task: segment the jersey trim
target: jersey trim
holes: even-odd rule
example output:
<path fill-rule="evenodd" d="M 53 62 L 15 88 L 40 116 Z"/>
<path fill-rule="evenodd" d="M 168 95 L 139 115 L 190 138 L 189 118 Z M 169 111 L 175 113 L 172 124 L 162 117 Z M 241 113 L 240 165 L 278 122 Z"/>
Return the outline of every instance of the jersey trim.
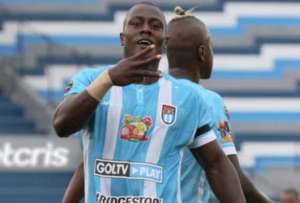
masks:
<path fill-rule="evenodd" d="M 205 133 L 200 136 L 196 137 L 192 145 L 190 145 L 190 148 L 197 148 L 202 146 L 206 144 L 215 140 L 216 140 L 216 136 L 213 130 L 211 130 Z"/>
<path fill-rule="evenodd" d="M 236 155 L 237 153 L 236 148 L 233 146 L 229 146 L 227 147 L 222 147 L 223 150 L 226 156 L 231 155 Z"/>
<path fill-rule="evenodd" d="M 199 128 L 198 128 L 195 134 L 195 138 L 196 138 L 201 135 L 209 131 L 210 130 L 212 129 L 210 128 L 209 124 L 207 124 L 203 126 Z"/>
<path fill-rule="evenodd" d="M 183 158 L 184 152 L 184 148 L 183 148 L 181 149 L 180 149 L 179 153 L 180 157 L 178 170 L 177 173 L 178 178 L 177 179 L 177 203 L 182 203 L 181 188 L 181 171 Z"/>

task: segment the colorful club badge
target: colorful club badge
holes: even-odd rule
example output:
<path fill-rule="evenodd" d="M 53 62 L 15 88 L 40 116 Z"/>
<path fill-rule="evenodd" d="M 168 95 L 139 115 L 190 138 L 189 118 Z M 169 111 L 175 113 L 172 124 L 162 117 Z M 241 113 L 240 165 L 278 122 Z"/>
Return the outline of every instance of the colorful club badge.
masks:
<path fill-rule="evenodd" d="M 125 115 L 124 119 L 123 120 L 123 125 L 124 125 L 121 130 L 121 134 L 120 138 L 124 140 L 126 140 L 134 142 L 142 141 L 146 141 L 149 139 L 147 135 L 147 133 L 149 129 L 152 124 L 152 120 L 150 116 L 145 116 L 144 118 L 131 116 L 132 115 Z"/>

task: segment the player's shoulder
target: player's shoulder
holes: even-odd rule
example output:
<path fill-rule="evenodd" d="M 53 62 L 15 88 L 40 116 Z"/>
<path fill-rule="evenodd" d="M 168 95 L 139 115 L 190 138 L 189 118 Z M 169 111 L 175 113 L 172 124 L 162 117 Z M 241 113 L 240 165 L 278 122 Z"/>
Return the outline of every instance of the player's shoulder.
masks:
<path fill-rule="evenodd" d="M 201 108 L 208 105 L 208 103 L 206 100 L 205 88 L 200 88 L 198 83 L 193 82 L 187 79 L 177 79 L 170 75 L 166 75 L 167 79 L 171 81 L 172 82 L 173 90 L 172 95 L 173 93 L 174 98 L 175 98 L 183 102 L 185 106 L 189 106 L 192 108 L 201 107 Z M 201 104 L 206 104 L 204 105 Z"/>
<path fill-rule="evenodd" d="M 112 65 L 108 65 L 106 66 L 89 67 L 86 67 L 82 68 L 78 74 L 79 75 L 83 77 L 92 78 L 97 76 L 103 72 L 104 71 L 112 67 Z"/>
<path fill-rule="evenodd" d="M 170 81 L 174 87 L 179 88 L 177 89 L 182 89 L 187 92 L 198 92 L 199 90 L 197 86 L 198 84 L 186 79 L 179 79 L 172 76 L 168 73 L 163 73 L 163 78 L 166 80 Z"/>
<path fill-rule="evenodd" d="M 83 67 L 72 79 L 73 83 L 75 81 L 81 81 L 83 83 L 90 83 L 96 79 L 98 75 L 102 73 L 104 71 L 110 68 L 112 66 L 110 65 L 106 66 L 90 67 Z"/>
<path fill-rule="evenodd" d="M 200 86 L 202 90 L 203 88 L 203 93 L 205 97 L 205 98 L 208 102 L 209 103 L 216 105 L 217 104 L 223 106 L 224 104 L 224 100 L 222 96 L 218 93 L 212 90 L 205 88 L 201 86 Z"/>

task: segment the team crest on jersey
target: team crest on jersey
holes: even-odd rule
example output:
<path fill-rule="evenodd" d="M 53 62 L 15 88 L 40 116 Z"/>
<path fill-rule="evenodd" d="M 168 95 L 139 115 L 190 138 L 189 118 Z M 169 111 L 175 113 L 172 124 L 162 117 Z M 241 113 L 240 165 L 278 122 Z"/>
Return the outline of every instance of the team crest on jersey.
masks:
<path fill-rule="evenodd" d="M 176 117 L 176 107 L 174 106 L 163 104 L 162 106 L 162 110 L 161 117 L 163 122 L 168 125 L 172 125 L 175 121 Z"/>
<path fill-rule="evenodd" d="M 231 133 L 228 122 L 227 121 L 221 122 L 222 121 L 218 122 L 217 127 L 220 132 L 222 137 L 222 141 L 226 143 L 226 142 L 230 142 L 234 141 L 232 139 Z"/>
<path fill-rule="evenodd" d="M 148 138 L 147 134 L 149 129 L 152 124 L 152 118 L 149 116 L 145 116 L 144 118 L 131 116 L 132 115 L 125 115 L 124 119 L 123 120 L 123 126 L 121 130 L 121 134 L 120 138 L 124 140 L 126 140 L 134 142 L 142 141 L 146 141 L 149 139 Z"/>

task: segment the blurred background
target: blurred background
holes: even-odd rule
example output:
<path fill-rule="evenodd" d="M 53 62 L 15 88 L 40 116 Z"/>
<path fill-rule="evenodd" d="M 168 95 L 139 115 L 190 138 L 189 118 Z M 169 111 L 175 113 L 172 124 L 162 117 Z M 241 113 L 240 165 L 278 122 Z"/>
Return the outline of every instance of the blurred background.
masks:
<path fill-rule="evenodd" d="M 75 138 L 58 139 L 53 131 L 51 119 L 55 107 L 63 97 L 64 87 L 72 75 L 79 71 L 82 67 L 111 64 L 115 63 L 123 53 L 118 40 L 126 10 L 136 1 L 112 0 L 0 0 L 0 203 L 51 203 L 60 202 L 66 186 L 81 157 L 80 147 Z M 172 18 L 174 6 L 179 5 L 186 9 L 196 6 L 194 14 L 205 22 L 209 27 L 213 40 L 215 54 L 214 69 L 212 80 L 202 82 L 205 86 L 220 93 L 224 98 L 230 112 L 231 122 L 242 167 L 260 189 L 275 200 L 278 200 L 280 192 L 288 188 L 300 189 L 300 0 L 164 0 L 160 4 L 168 19 Z M 161 63 L 162 70 L 167 67 L 165 57 Z"/>

